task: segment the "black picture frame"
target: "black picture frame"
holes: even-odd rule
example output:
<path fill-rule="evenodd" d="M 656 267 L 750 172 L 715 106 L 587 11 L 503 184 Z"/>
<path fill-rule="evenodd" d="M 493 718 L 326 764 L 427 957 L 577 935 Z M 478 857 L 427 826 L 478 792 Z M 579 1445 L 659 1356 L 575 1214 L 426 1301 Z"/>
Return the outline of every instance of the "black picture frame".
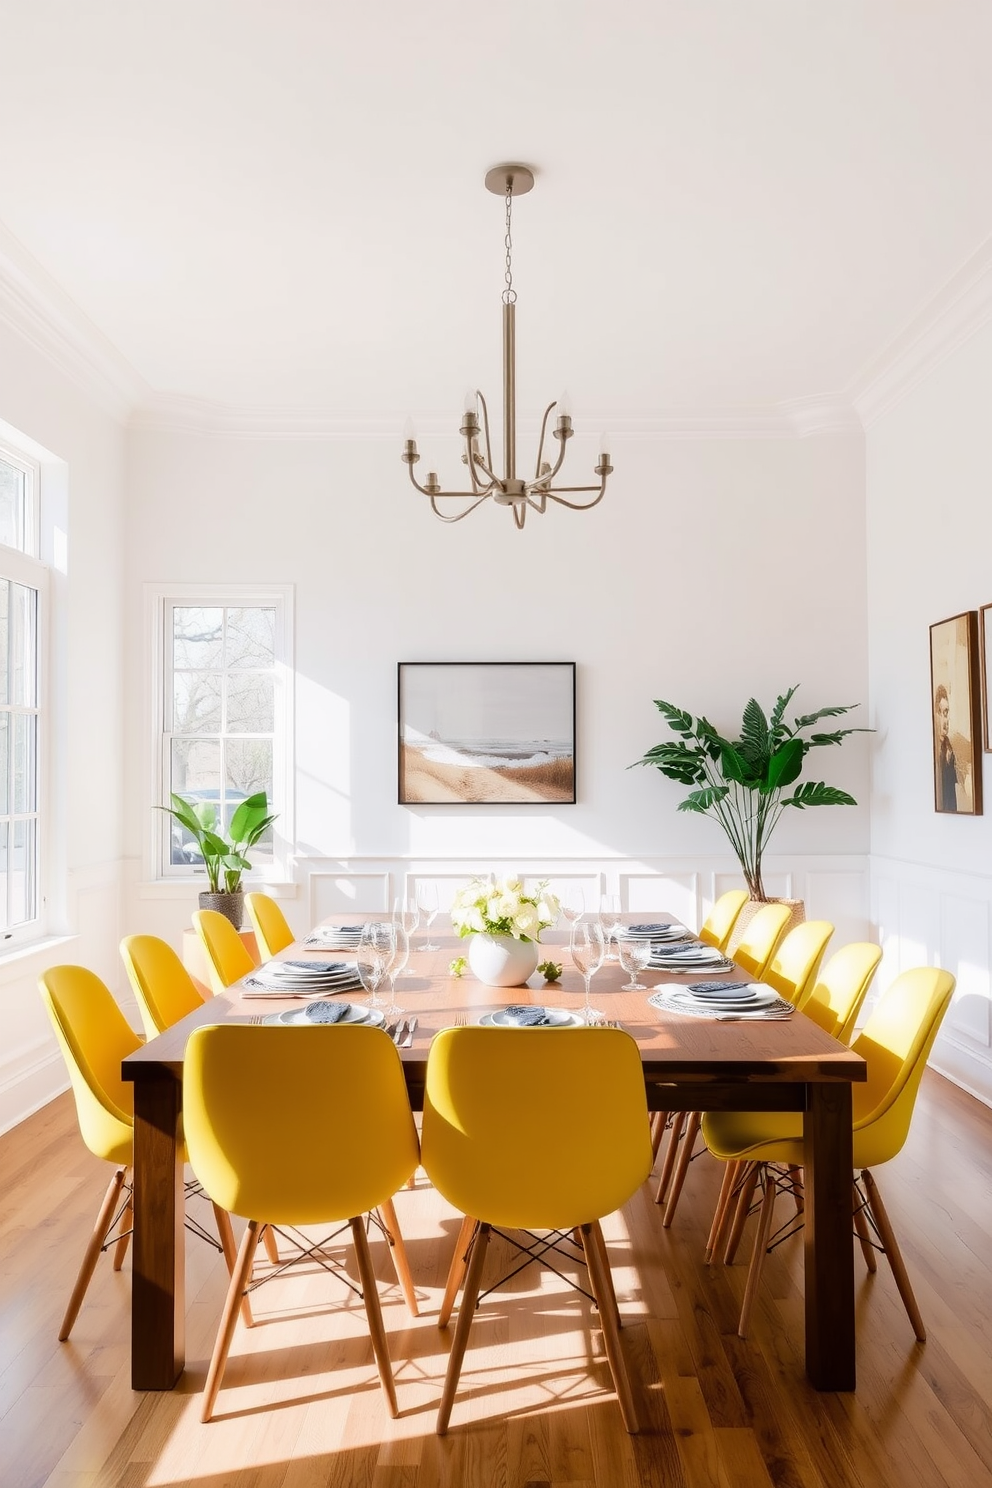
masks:
<path fill-rule="evenodd" d="M 398 802 L 402 805 L 560 805 L 576 803 L 576 761 L 575 662 L 399 662 L 397 672 L 398 768 Z"/>
<path fill-rule="evenodd" d="M 971 610 L 930 625 L 931 701 L 935 810 L 940 814 L 982 815 L 982 766 L 978 612 Z"/>

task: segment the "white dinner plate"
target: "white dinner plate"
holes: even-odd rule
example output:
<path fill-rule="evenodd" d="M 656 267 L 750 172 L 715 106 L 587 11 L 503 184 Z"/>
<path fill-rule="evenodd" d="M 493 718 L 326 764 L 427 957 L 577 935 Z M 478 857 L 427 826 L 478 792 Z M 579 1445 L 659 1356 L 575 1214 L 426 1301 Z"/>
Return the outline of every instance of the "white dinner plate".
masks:
<path fill-rule="evenodd" d="M 287 1026 L 341 1026 L 347 1024 L 368 1024 L 381 1027 L 385 1021 L 384 1015 L 381 1009 L 370 1009 L 364 1006 L 348 1003 L 345 1015 L 334 1025 L 322 1025 L 311 1020 L 307 1016 L 309 1005 L 302 1007 L 268 1015 L 263 1021 L 268 1024 L 279 1024 Z"/>
<path fill-rule="evenodd" d="M 546 1008 L 547 1022 L 535 1025 L 522 1025 L 509 1018 L 505 1009 L 484 1014 L 479 1020 L 480 1026 L 493 1026 L 510 1028 L 529 1027 L 547 1028 L 552 1027 L 567 1027 L 582 1026 L 584 1021 L 580 1014 L 562 1009 Z"/>
<path fill-rule="evenodd" d="M 624 939 L 643 940 L 660 943 L 667 942 L 681 942 L 691 937 L 691 933 L 685 926 L 674 924 L 645 924 L 628 926 L 621 931 Z"/>
<path fill-rule="evenodd" d="M 742 1001 L 732 996 L 724 999 L 708 996 L 696 996 L 689 988 L 674 987 L 666 995 L 670 1001 L 678 1003 L 690 1003 L 699 1007 L 710 1006 L 717 1010 L 728 1011 L 737 1008 L 751 1010 L 770 1007 L 778 1004 L 781 1000 L 774 990 L 764 987 L 757 987 L 752 997 Z"/>

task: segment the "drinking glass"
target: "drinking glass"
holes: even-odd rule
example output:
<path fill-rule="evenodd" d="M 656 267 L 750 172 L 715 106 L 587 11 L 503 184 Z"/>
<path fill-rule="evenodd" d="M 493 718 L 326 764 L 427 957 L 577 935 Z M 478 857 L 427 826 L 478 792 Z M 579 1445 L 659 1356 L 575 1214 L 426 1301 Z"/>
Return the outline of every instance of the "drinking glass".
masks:
<path fill-rule="evenodd" d="M 379 1009 L 378 989 L 382 981 L 393 950 L 394 936 L 392 924 L 380 921 L 370 921 L 364 926 L 356 952 L 356 966 L 363 988 L 368 995 L 368 1009 Z"/>
<path fill-rule="evenodd" d="M 620 965 L 631 979 L 623 986 L 622 990 L 646 990 L 645 985 L 638 980 L 638 974 L 645 969 L 651 957 L 651 942 L 644 940 L 634 939 L 620 935 L 617 940 L 617 945 Z"/>
<path fill-rule="evenodd" d="M 608 961 L 617 961 L 617 954 L 611 950 L 611 942 L 617 938 L 622 924 L 621 896 L 614 894 L 602 894 L 600 902 L 599 922 L 602 928 L 604 943 L 604 959 Z"/>
<path fill-rule="evenodd" d="M 603 1022 L 604 1014 L 590 1006 L 590 983 L 592 977 L 602 964 L 604 957 L 604 943 L 602 927 L 596 922 L 577 921 L 571 928 L 570 949 L 573 963 L 584 979 L 585 997 L 583 1013 L 587 1025 Z"/>
<path fill-rule="evenodd" d="M 412 938 L 420 923 L 420 909 L 415 896 L 401 896 L 394 899 L 392 918 L 394 924 L 402 925 L 407 934 L 408 954 L 412 944 Z M 400 974 L 409 976 L 415 974 L 404 961 L 404 968 Z"/>
<path fill-rule="evenodd" d="M 440 950 L 440 945 L 432 940 L 430 934 L 430 928 L 439 911 L 438 887 L 434 884 L 420 884 L 417 891 L 417 899 L 420 915 L 420 920 L 428 932 L 427 938 L 420 948 L 424 952 L 434 952 Z"/>
<path fill-rule="evenodd" d="M 570 926 L 581 918 L 585 909 L 585 899 L 583 890 L 580 886 L 566 885 L 559 897 L 562 915 Z"/>
<path fill-rule="evenodd" d="M 402 1015 L 404 1010 L 396 1004 L 396 982 L 398 977 L 402 975 L 409 959 L 410 947 L 410 935 L 401 918 L 394 918 L 392 922 L 392 952 L 385 967 L 385 975 L 389 978 L 390 992 L 390 1001 L 383 1014 L 387 1020 L 392 1020 Z"/>

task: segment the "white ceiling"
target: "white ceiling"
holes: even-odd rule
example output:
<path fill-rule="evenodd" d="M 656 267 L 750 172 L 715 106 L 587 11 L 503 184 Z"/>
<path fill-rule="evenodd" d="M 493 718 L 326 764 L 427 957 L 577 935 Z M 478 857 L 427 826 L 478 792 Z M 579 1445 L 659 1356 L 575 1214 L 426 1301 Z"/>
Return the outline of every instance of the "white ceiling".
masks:
<path fill-rule="evenodd" d="M 992 7 L 987 0 L 507 0 L 488 5 L 449 0 L 0 0 L 0 256 L 12 276 L 134 372 L 137 401 L 176 395 L 245 410 L 306 410 L 343 421 L 457 418 L 465 384 L 481 383 L 498 403 L 503 207 L 481 184 L 487 167 L 510 158 L 534 164 L 539 181 L 514 211 L 520 415 L 569 386 L 577 420 L 657 420 L 667 412 L 773 408 L 789 400 L 848 396 L 873 360 L 992 236 Z"/>

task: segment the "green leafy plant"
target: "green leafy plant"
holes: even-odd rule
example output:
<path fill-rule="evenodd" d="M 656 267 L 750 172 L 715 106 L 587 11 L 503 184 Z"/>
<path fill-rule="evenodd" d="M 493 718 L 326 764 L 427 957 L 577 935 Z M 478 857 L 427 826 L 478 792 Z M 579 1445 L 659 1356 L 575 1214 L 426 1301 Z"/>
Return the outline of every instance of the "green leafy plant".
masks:
<path fill-rule="evenodd" d="M 553 983 L 559 981 L 563 971 L 563 965 L 549 960 L 539 964 L 536 969 L 540 973 L 544 976 L 546 983 Z"/>
<path fill-rule="evenodd" d="M 468 969 L 468 962 L 466 957 L 458 957 L 451 960 L 449 964 L 449 972 L 453 977 L 458 978 L 462 977 Z"/>
<path fill-rule="evenodd" d="M 677 809 L 709 815 L 721 824 L 740 863 L 751 899 L 766 900 L 762 877 L 762 857 L 774 829 L 787 806 L 801 809 L 816 806 L 857 804 L 849 793 L 821 782 L 797 783 L 810 749 L 840 744 L 850 734 L 872 730 L 851 728 L 811 732 L 822 719 L 843 716 L 856 705 L 826 707 L 786 723 L 784 714 L 798 688 L 794 686 L 778 697 L 768 716 L 752 697 L 745 706 L 739 739 L 726 740 L 705 717 L 696 717 L 659 699 L 654 702 L 679 740 L 657 744 L 634 764 L 653 765 L 669 778 L 694 788 Z"/>
<path fill-rule="evenodd" d="M 228 836 L 224 836 L 219 824 L 217 806 L 211 802 L 192 803 L 183 796 L 171 793 L 171 805 L 158 808 L 169 814 L 193 837 L 202 856 L 210 891 L 234 893 L 241 889 L 242 875 L 252 867 L 246 853 L 257 843 L 277 816 L 269 813 L 266 793 L 262 790 L 239 803 L 232 816 Z"/>

